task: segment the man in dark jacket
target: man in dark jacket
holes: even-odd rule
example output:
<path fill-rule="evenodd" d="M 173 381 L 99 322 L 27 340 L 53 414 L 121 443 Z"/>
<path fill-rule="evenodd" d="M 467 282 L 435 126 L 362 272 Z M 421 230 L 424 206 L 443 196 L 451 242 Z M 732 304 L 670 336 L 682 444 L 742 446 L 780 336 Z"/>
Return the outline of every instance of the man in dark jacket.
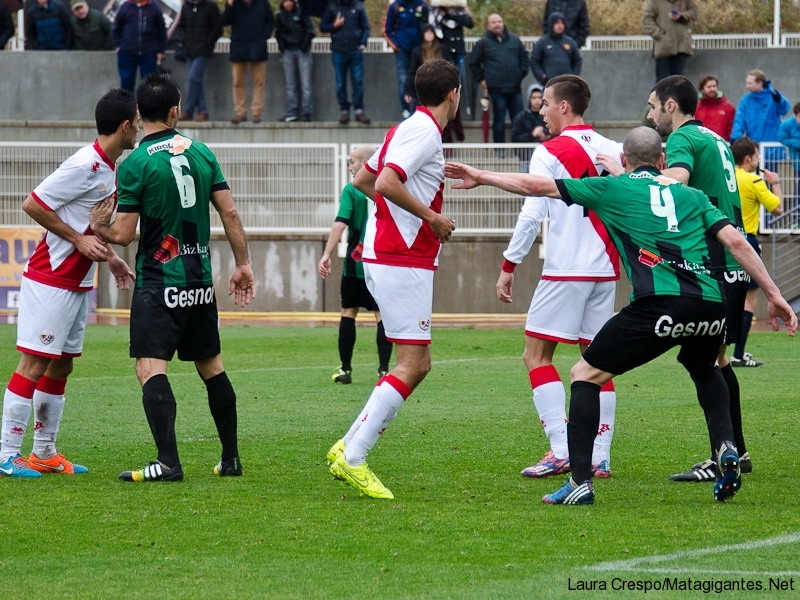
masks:
<path fill-rule="evenodd" d="M 542 23 L 542 30 L 543 34 L 547 34 L 551 30 L 549 18 L 552 13 L 557 12 L 561 13 L 564 17 L 566 26 L 565 33 L 576 41 L 578 47 L 583 47 L 590 32 L 590 25 L 588 9 L 585 0 L 547 0 Z"/>
<path fill-rule="evenodd" d="M 113 48 L 111 37 L 111 24 L 108 18 L 99 10 L 90 8 L 86 0 L 72 0 L 71 5 L 72 16 L 70 22 L 74 38 L 73 48 L 77 50 L 88 50 L 92 51 L 109 50 Z"/>
<path fill-rule="evenodd" d="M 112 40 L 117 53 L 117 64 L 122 88 L 134 93 L 136 81 L 137 68 L 142 78 L 156 71 L 157 65 L 164 57 L 166 42 L 166 29 L 162 11 L 158 3 L 153 0 L 128 0 L 120 5 L 114 20 L 112 31 Z"/>
<path fill-rule="evenodd" d="M 465 68 L 466 56 L 466 48 L 464 38 L 464 28 L 470 29 L 474 27 L 474 21 L 469 8 L 464 1 L 462 6 L 456 0 L 452 0 L 452 5 L 442 5 L 438 2 L 431 2 L 429 20 L 434 26 L 442 48 L 449 58 L 458 68 L 462 85 L 462 94 L 465 95 L 466 85 L 466 72 Z"/>
<path fill-rule="evenodd" d="M 352 106 L 355 110 L 355 120 L 365 125 L 371 122 L 364 112 L 364 86 L 363 82 L 364 70 L 363 51 L 367 43 L 370 31 L 369 20 L 362 2 L 358 0 L 332 0 L 326 8 L 321 20 L 320 30 L 331 34 L 331 49 L 336 85 L 336 93 L 341 112 L 339 122 L 344 125 L 350 122 L 350 111 L 351 103 L 348 99 L 347 90 L 347 77 L 349 71 L 352 87 Z"/>
<path fill-rule="evenodd" d="M 396 61 L 396 75 L 401 112 L 404 119 L 411 115 L 414 107 L 404 98 L 412 51 L 422 43 L 421 28 L 429 22 L 429 8 L 425 0 L 393 0 L 388 6 L 384 24 L 383 35 L 394 52 Z"/>
<path fill-rule="evenodd" d="M 568 74 L 580 75 L 582 66 L 582 57 L 576 41 L 565 34 L 565 19 L 561 13 L 555 12 L 550 15 L 550 28 L 549 33 L 541 37 L 536 43 L 531 53 L 531 70 L 535 78 L 543 85 L 550 79 L 559 75 Z"/>
<path fill-rule="evenodd" d="M 528 53 L 518 36 L 509 33 L 505 27 L 502 17 L 498 14 L 490 14 L 487 19 L 487 29 L 485 35 L 476 43 L 471 52 L 469 62 L 474 81 L 479 82 L 481 87 L 488 92 L 493 111 L 493 142 L 498 143 L 505 143 L 505 117 L 507 112 L 511 121 L 523 109 L 520 85 L 529 68 Z"/>
<path fill-rule="evenodd" d="M 515 143 L 537 144 L 552 139 L 543 117 L 540 113 L 543 103 L 543 86 L 535 82 L 528 87 L 527 96 L 528 100 L 526 108 L 515 117 L 512 124 L 511 141 Z M 533 152 L 533 147 L 516 149 L 517 154 L 520 160 L 520 172 L 528 172 L 530 160 Z"/>
<path fill-rule="evenodd" d="M 189 120 L 206 121 L 210 119 L 204 91 L 204 73 L 213 56 L 216 41 L 222 34 L 222 26 L 219 8 L 214 0 L 186 0 L 183 4 L 176 30 L 185 47 L 188 72 L 188 91 L 182 102 L 182 110 L 179 116 L 179 120 Z"/>
<path fill-rule="evenodd" d="M 65 50 L 72 47 L 72 34 L 69 21 L 69 15 L 65 7 L 57 0 L 38 0 L 26 9 L 25 16 L 25 50 Z"/>
<path fill-rule="evenodd" d="M 282 56 L 285 81 L 287 111 L 282 120 L 286 122 L 296 121 L 300 116 L 305 123 L 311 121 L 313 117 L 312 77 L 313 59 L 311 51 L 312 41 L 315 35 L 315 29 L 310 15 L 305 14 L 296 0 L 280 0 L 275 36 Z"/>
<path fill-rule="evenodd" d="M 15 30 L 14 22 L 8 9 L 3 2 L 0 2 L 0 51 L 4 50 L 6 45 L 14 34 Z"/>
<path fill-rule="evenodd" d="M 261 123 L 265 102 L 267 62 L 268 58 L 267 41 L 273 34 L 275 27 L 274 14 L 268 0 L 226 0 L 226 5 L 222 17 L 223 25 L 231 25 L 231 36 L 229 60 L 232 66 L 232 78 L 234 114 L 230 122 L 237 124 L 247 120 L 247 96 L 246 81 L 248 68 L 251 75 L 253 92 L 250 108 L 253 123 Z"/>

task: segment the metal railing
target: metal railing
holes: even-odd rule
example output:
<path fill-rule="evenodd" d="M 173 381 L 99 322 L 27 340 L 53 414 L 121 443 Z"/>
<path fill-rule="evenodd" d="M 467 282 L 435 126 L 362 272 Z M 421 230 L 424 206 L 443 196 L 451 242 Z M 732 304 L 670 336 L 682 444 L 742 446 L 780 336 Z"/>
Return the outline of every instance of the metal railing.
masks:
<path fill-rule="evenodd" d="M 218 143 L 207 145 L 215 154 L 230 185 L 244 225 L 250 233 L 295 234 L 327 233 L 336 214 L 341 190 L 348 180 L 347 161 L 350 149 L 358 144 L 239 144 Z M 0 226 L 14 227 L 35 225 L 19 207 L 26 196 L 64 160 L 84 144 L 68 142 L 0 142 Z M 521 203 L 521 198 L 487 187 L 472 191 L 453 190 L 447 182 L 445 212 L 457 220 L 460 233 L 473 235 L 488 234 L 510 234 L 513 230 Z M 450 159 L 497 171 L 526 171 L 532 146 L 524 144 L 445 144 L 445 156 Z M 212 210 L 212 227 L 221 233 L 221 224 Z"/>

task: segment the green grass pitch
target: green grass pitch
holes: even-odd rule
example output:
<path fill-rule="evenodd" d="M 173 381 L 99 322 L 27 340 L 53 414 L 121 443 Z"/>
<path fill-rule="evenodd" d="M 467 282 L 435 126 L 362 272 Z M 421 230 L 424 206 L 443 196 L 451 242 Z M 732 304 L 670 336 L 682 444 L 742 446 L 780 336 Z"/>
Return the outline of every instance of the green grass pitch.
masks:
<path fill-rule="evenodd" d="M 755 469 L 730 504 L 715 503 L 710 484 L 674 483 L 667 476 L 707 456 L 707 435 L 690 380 L 671 354 L 616 380 L 618 404 L 611 479 L 597 482 L 594 507 L 544 506 L 540 497 L 562 485 L 563 479 L 527 480 L 518 474 L 548 448 L 536 416 L 522 360 L 523 334 L 519 329 L 437 329 L 434 322 L 433 369 L 369 456 L 370 465 L 397 497 L 393 502 L 366 499 L 328 474 L 324 453 L 344 433 L 365 402 L 376 377 L 375 328 L 359 327 L 352 386 L 333 385 L 329 377 L 337 365 L 336 328 L 224 326 L 223 358 L 238 395 L 240 447 L 245 476 L 219 479 L 210 473 L 220 453 L 202 384 L 190 364 L 172 362 L 170 376 L 178 402 L 178 438 L 186 479 L 181 483 L 132 484 L 118 481 L 119 471 L 141 467 L 155 456 L 131 359 L 127 357 L 127 326 L 89 326 L 84 351 L 69 382 L 59 445 L 65 455 L 91 469 L 87 476 L 46 476 L 38 480 L 0 479 L 0 565 L 4 576 L 0 598 L 106 599 L 507 598 L 790 598 L 800 591 L 800 512 L 797 342 L 780 333 L 753 333 L 747 349 L 766 363 L 762 368 L 737 370 L 743 392 L 745 430 Z M 14 325 L 0 325 L 0 376 L 4 385 L 16 365 Z M 555 359 L 563 379 L 577 358 L 577 349 L 560 346 Z M 723 593 L 664 591 L 663 586 L 719 586 Z M 749 591 L 724 591 L 730 583 L 757 588 Z"/>

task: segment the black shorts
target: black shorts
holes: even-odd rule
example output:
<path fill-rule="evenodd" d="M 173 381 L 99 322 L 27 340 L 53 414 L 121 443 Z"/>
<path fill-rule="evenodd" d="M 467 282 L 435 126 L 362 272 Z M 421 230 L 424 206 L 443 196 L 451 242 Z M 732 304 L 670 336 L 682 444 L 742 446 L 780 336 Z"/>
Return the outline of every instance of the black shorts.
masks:
<path fill-rule="evenodd" d="M 130 356 L 134 358 L 152 358 L 171 361 L 176 350 L 181 361 L 197 361 L 210 359 L 220 354 L 219 319 L 213 286 L 198 288 L 136 288 L 132 298 L 130 325 Z"/>
<path fill-rule="evenodd" d="M 699 366 L 713 368 L 722 343 L 725 329 L 725 308 L 723 303 L 713 302 L 690 298 L 661 296 L 638 300 L 623 309 L 605 324 L 584 353 L 583 358 L 594 367 L 615 375 L 619 375 L 644 364 L 663 354 L 675 346 L 681 347 L 678 359 L 690 372 Z"/>
<path fill-rule="evenodd" d="M 370 311 L 379 311 L 378 305 L 368 290 L 365 280 L 354 277 L 343 277 L 341 281 L 341 304 L 342 308 L 364 308 Z"/>
<path fill-rule="evenodd" d="M 725 298 L 726 312 L 726 332 L 724 342 L 725 345 L 732 345 L 740 341 L 746 295 L 749 288 L 750 276 L 744 271 L 735 271 L 725 273 L 725 280 L 722 287 Z"/>

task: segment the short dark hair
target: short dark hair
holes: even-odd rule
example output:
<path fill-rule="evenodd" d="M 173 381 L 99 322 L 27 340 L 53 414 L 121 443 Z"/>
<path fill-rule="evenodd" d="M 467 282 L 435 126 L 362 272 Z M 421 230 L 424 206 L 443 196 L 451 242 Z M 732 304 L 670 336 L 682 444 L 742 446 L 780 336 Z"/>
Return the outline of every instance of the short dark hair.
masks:
<path fill-rule="evenodd" d="M 112 88 L 97 103 L 95 109 L 95 118 L 97 131 L 99 135 L 110 135 L 114 134 L 122 123 L 127 120 L 134 121 L 136 117 L 137 104 L 134 96 L 130 91 L 117 88 Z"/>
<path fill-rule="evenodd" d="M 545 87 L 547 89 L 552 89 L 554 98 L 559 102 L 566 101 L 570 106 L 574 115 L 582 116 L 588 108 L 591 100 L 591 92 L 588 83 L 579 76 L 571 74 L 565 74 L 554 77 L 548 81 Z"/>
<path fill-rule="evenodd" d="M 446 100 L 448 94 L 454 89 L 458 89 L 461 84 L 458 70 L 452 62 L 442 59 L 434 59 L 422 64 L 417 70 L 414 82 L 418 101 L 421 106 L 437 106 Z"/>
<path fill-rule="evenodd" d="M 797 102 L 793 107 L 793 114 L 798 115 L 796 114 L 800 114 L 800 102 Z"/>
<path fill-rule="evenodd" d="M 144 121 L 153 122 L 167 121 L 170 109 L 180 104 L 181 94 L 177 84 L 169 74 L 151 73 L 137 86 L 136 97 L 140 115 Z"/>
<path fill-rule="evenodd" d="M 715 81 L 718 85 L 719 81 L 718 78 L 712 74 L 705 74 L 700 80 L 698 86 L 698 90 L 702 90 L 703 87 L 710 81 Z"/>
<path fill-rule="evenodd" d="M 651 93 L 654 93 L 662 105 L 669 99 L 673 99 L 677 104 L 681 112 L 685 115 L 689 115 L 694 116 L 698 102 L 698 91 L 689 79 L 683 76 L 677 75 L 672 75 L 661 80 L 652 88 Z"/>
<path fill-rule="evenodd" d="M 758 144 L 749 138 L 740 138 L 731 145 L 731 149 L 734 159 L 736 165 L 742 165 L 745 158 L 759 153 L 760 148 Z"/>

